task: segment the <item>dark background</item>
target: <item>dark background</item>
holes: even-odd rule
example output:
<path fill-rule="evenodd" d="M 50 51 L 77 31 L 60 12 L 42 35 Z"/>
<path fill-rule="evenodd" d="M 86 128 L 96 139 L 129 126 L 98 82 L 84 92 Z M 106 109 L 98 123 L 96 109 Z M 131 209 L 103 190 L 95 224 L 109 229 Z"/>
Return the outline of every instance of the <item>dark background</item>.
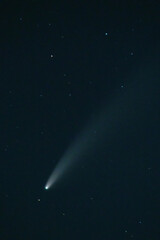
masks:
<path fill-rule="evenodd" d="M 160 5 L 158 1 L 125 1 L 100 1 L 0 1 L 0 141 L 0 187 L 1 213 L 2 221 L 0 227 L 1 239 L 6 240 L 13 239 L 17 240 L 40 239 L 54 240 L 71 239 L 125 240 L 130 239 L 142 240 L 159 239 L 160 233 L 160 176 L 159 123 L 160 85 L 159 56 L 160 25 L 159 13 Z M 108 116 L 116 122 L 116 128 L 112 128 L 107 121 L 110 134 L 103 143 L 100 150 L 96 151 L 73 172 L 67 180 L 54 190 L 44 190 L 45 184 L 50 174 L 71 143 L 84 126 L 90 117 L 94 118 L 102 106 L 108 109 Z M 126 116 L 120 121 L 119 117 L 121 112 Z"/>

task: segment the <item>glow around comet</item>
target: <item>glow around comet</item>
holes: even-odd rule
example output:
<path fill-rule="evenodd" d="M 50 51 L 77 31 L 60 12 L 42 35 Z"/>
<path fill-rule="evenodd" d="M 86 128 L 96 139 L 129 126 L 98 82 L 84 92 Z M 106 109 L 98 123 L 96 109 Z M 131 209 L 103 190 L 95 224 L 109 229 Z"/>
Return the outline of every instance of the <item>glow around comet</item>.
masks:
<path fill-rule="evenodd" d="M 129 86 L 127 91 L 122 94 L 113 99 L 115 100 L 108 104 L 108 106 L 99 113 L 94 121 L 90 121 L 86 127 L 64 154 L 60 160 L 51 174 L 45 186 L 46 191 L 53 186 L 65 177 L 68 176 L 69 172 L 75 167 L 77 167 L 80 162 L 89 154 L 96 150 L 102 143 L 104 138 L 109 142 L 116 138 L 117 130 L 126 128 L 126 122 L 134 125 L 134 120 L 137 115 L 141 118 L 141 114 L 144 114 L 144 110 L 143 110 L 139 107 L 141 102 L 142 108 L 143 105 L 147 106 L 146 102 L 150 99 L 148 98 L 151 93 L 150 87 L 147 87 L 146 82 L 138 82 L 138 86 L 134 83 Z"/>

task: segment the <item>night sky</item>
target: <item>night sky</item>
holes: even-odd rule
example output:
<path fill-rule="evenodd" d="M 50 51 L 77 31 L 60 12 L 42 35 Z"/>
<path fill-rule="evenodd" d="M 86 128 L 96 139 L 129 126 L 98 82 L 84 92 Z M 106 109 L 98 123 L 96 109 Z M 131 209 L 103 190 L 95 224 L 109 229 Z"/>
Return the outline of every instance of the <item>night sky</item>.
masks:
<path fill-rule="evenodd" d="M 160 21 L 159 14 L 160 4 L 157 0 L 122 1 L 118 0 L 94 1 L 9 1 L 1 0 L 0 5 L 0 152 L 1 165 L 0 172 L 0 215 L 2 220 L 0 226 L 0 240 L 43 240 L 60 240 L 64 239 L 91 240 L 160 240 L 160 234 L 160 74 Z M 70 167 L 57 182 L 57 187 L 45 190 L 45 185 L 50 175 L 68 149 L 75 154 L 75 159 L 79 158 L 75 168 Z M 83 144 L 91 147 L 87 153 L 79 148 L 78 140 L 83 135 Z M 77 150 L 73 147 L 77 142 Z"/>

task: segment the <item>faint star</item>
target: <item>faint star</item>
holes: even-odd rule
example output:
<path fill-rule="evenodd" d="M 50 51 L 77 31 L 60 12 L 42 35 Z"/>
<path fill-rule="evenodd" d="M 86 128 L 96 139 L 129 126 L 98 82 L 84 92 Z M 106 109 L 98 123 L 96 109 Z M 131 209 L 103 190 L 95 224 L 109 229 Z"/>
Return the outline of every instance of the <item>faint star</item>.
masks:
<path fill-rule="evenodd" d="M 64 212 L 60 212 L 62 216 L 65 216 L 67 214 Z"/>

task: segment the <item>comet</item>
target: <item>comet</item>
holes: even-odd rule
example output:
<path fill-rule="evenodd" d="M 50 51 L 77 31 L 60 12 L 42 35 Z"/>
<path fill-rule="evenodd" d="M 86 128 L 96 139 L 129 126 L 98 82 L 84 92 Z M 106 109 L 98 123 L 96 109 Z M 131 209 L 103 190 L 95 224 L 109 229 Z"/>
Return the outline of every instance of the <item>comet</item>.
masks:
<path fill-rule="evenodd" d="M 104 134 L 104 130 L 106 122 L 105 121 L 104 114 L 101 115 L 103 116 L 97 117 L 101 119 L 98 119 L 89 121 L 89 122 L 85 128 L 76 138 L 73 143 L 69 147 L 60 160 L 51 174 L 45 186 L 46 191 L 47 190 L 56 184 L 61 179 L 72 171 L 75 167 L 79 166 L 79 163 L 81 163 L 82 159 L 86 158 L 94 149 L 95 147 L 96 149 L 99 143 L 100 145 L 100 140 Z"/>
<path fill-rule="evenodd" d="M 150 97 L 152 97 L 154 93 L 151 90 L 150 84 L 148 84 L 140 79 L 136 80 L 138 81 L 133 82 L 125 89 L 116 96 L 101 109 L 95 118 L 89 121 L 87 125 L 68 148 L 61 158 L 53 171 L 49 177 L 46 183 L 45 188 L 47 190 L 56 185 L 60 180 L 64 179 L 64 177 L 69 176 L 71 171 L 80 164 L 82 160 L 98 149 L 102 144 L 104 140 L 109 142 L 113 141 L 117 136 L 117 131 L 120 137 L 127 126 L 129 129 L 136 121 L 140 122 L 144 121 L 145 114 L 147 116 L 150 104 Z"/>

